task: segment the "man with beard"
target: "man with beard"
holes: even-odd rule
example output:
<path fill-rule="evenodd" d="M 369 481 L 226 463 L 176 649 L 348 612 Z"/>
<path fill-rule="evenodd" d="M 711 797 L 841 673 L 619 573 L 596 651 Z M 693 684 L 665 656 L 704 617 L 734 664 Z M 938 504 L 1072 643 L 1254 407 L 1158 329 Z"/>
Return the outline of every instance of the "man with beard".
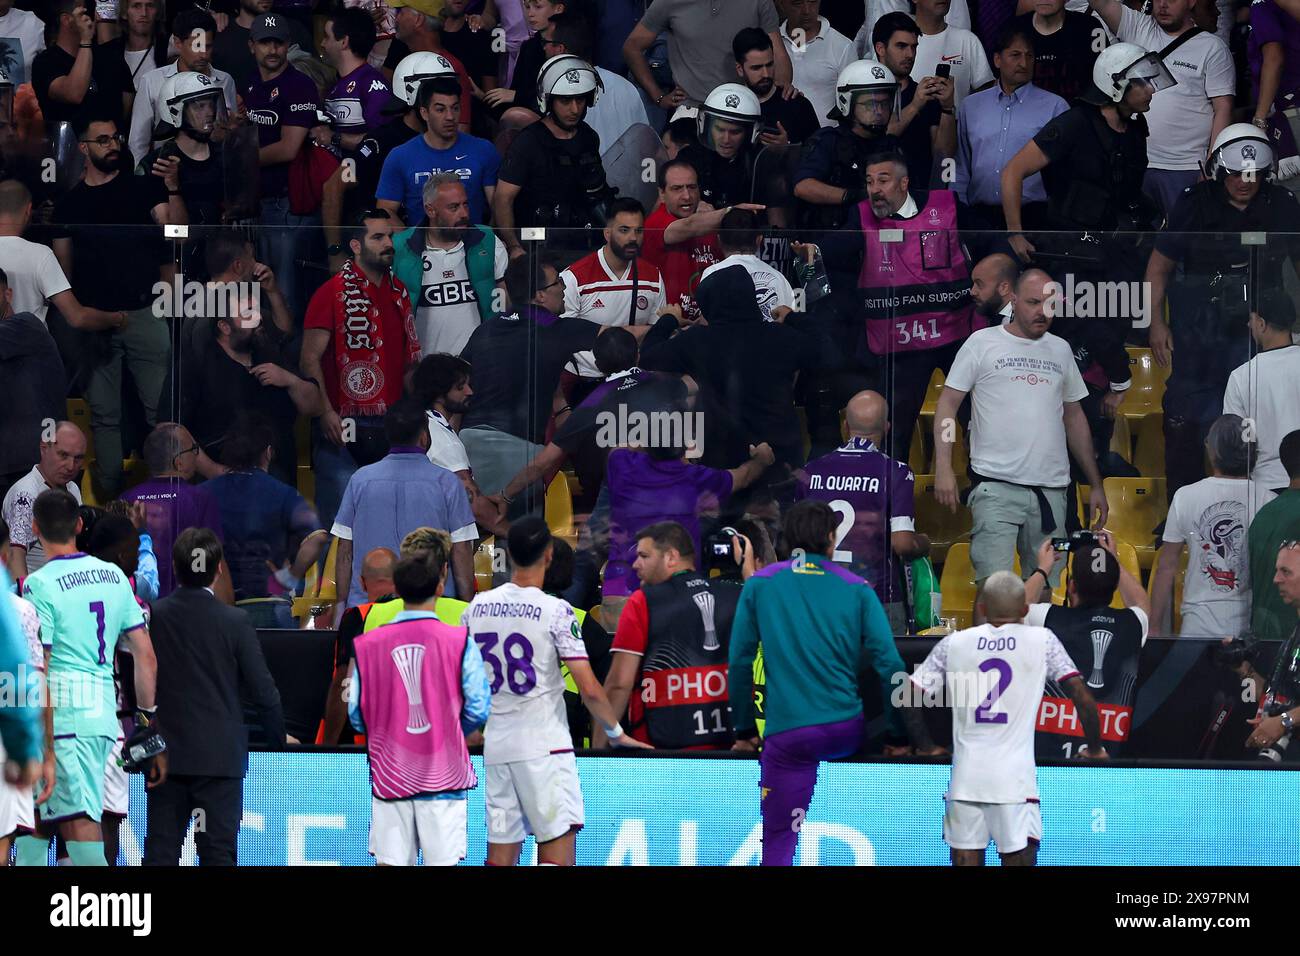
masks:
<path fill-rule="evenodd" d="M 970 295 L 977 314 L 987 320 L 989 325 L 1006 324 L 1011 320 L 1014 306 L 1014 289 L 1020 271 L 1013 257 L 1003 253 L 996 253 L 984 257 L 971 269 L 971 284 Z"/>
<path fill-rule="evenodd" d="M 597 134 L 583 119 L 600 94 L 602 84 L 592 66 L 576 57 L 567 55 L 548 59 L 538 79 L 538 105 L 543 118 L 520 131 L 504 157 L 493 202 L 495 221 L 512 258 L 526 253 L 519 239 L 518 227 L 584 228 L 603 221 L 602 204 L 613 198 L 601 161 Z"/>
<path fill-rule="evenodd" d="M 423 192 L 425 217 L 418 225 L 395 236 L 394 273 L 410 289 L 419 290 L 415 310 L 415 327 L 422 354 L 442 353 L 459 354 L 480 322 L 498 313 L 501 303 L 495 294 L 509 262 L 505 247 L 489 228 L 472 224 L 466 187 L 456 172 L 440 172 L 426 180 Z"/>
<path fill-rule="evenodd" d="M 430 461 L 456 474 L 472 496 L 478 492 L 470 469 L 468 457 L 453 421 L 467 412 L 474 392 L 469 383 L 471 366 L 465 359 L 444 352 L 425 356 L 416 368 L 412 378 L 411 393 L 427 410 L 430 441 L 427 456 Z"/>
<path fill-rule="evenodd" d="M 641 258 L 645 229 L 645 211 L 638 200 L 623 196 L 610 204 L 604 230 L 605 244 L 599 249 L 578 260 L 560 273 L 564 297 L 564 315 L 588 320 L 603 326 L 651 326 L 664 306 L 664 284 L 658 268 L 652 263 Z M 589 352 L 577 353 L 570 368 L 583 378 L 599 380 L 602 376 Z"/>
<path fill-rule="evenodd" d="M 169 365 L 170 335 L 166 320 L 154 309 L 156 287 L 169 260 L 158 226 L 172 213 L 167 187 L 158 175 L 135 176 L 123 171 L 121 139 L 115 120 L 95 119 L 76 129 L 86 164 L 82 181 L 56 203 L 54 253 L 84 305 L 120 315 L 118 326 L 94 334 L 84 354 L 92 368 L 86 389 L 96 450 L 96 475 L 102 492 L 111 500 L 122 488 L 124 448 L 121 433 L 123 366 L 128 368 L 150 427 L 157 423 L 158 400 Z M 125 228 L 131 240 L 122 241 Z"/>
<path fill-rule="evenodd" d="M 777 86 L 775 80 L 775 53 L 771 37 L 760 29 L 750 26 L 738 32 L 733 41 L 733 54 L 736 61 L 736 71 L 740 81 L 758 98 L 762 112 L 762 125 L 758 142 L 764 145 L 775 146 L 802 143 L 821 127 L 810 101 L 801 94 L 791 94 L 789 90 Z"/>
<path fill-rule="evenodd" d="M 254 21 L 250 30 L 250 46 L 258 67 L 251 83 L 243 92 L 248 118 L 258 129 L 261 210 L 259 231 L 262 258 L 278 275 L 295 316 L 300 314 L 301 301 L 307 292 L 299 280 L 296 260 L 304 257 L 312 238 L 310 227 L 319 222 L 318 215 L 299 216 L 291 212 L 289 198 L 289 167 L 301 151 L 310 129 L 315 124 L 319 97 L 314 82 L 288 64 L 288 29 L 284 15 L 265 15 Z"/>
<path fill-rule="evenodd" d="M 459 81 L 451 74 L 425 80 L 418 85 L 416 99 L 419 121 L 425 132 L 392 150 L 385 158 L 375 194 L 378 205 L 396 216 L 401 211 L 409 224 L 414 225 L 423 218 L 423 185 L 430 175 L 445 172 L 454 173 L 463 181 L 470 204 L 469 214 L 474 223 L 484 223 L 493 199 L 500 159 L 492 143 L 460 131 L 461 91 Z M 412 57 L 427 57 L 433 54 L 412 54 Z"/>
<path fill-rule="evenodd" d="M 881 63 L 862 60 L 848 64 L 840 73 L 835 88 L 836 107 L 831 116 L 838 120 L 838 125 L 823 129 L 813 135 L 805 146 L 803 158 L 794 176 L 794 196 L 799 199 L 798 218 L 800 225 L 838 228 L 851 218 L 852 206 L 865 198 L 866 159 L 878 152 L 901 149 L 899 141 L 887 132 L 898 85 L 892 73 Z"/>
<path fill-rule="evenodd" d="M 318 417 L 313 434 L 313 462 L 316 480 L 316 504 L 324 527 L 331 527 L 348 481 L 357 468 L 383 459 L 389 448 L 384 432 L 384 415 L 403 395 L 404 375 L 419 357 L 411 298 L 405 285 L 393 272 L 395 221 L 386 211 L 376 210 L 365 213 L 351 235 L 350 246 L 355 258 L 314 293 L 306 315 L 300 366 L 304 375 L 318 384 Z"/>

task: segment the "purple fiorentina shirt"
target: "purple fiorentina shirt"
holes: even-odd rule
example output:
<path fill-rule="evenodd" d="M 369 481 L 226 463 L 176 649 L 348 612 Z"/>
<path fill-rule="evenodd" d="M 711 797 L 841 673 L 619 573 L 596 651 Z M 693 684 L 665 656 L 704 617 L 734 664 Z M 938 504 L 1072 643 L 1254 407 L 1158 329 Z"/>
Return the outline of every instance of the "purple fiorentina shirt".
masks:
<path fill-rule="evenodd" d="M 375 131 L 388 120 L 382 111 L 392 100 L 392 95 L 383 74 L 368 63 L 364 63 L 351 73 L 339 79 L 329 93 L 326 100 L 326 110 L 334 118 L 336 130 L 343 132 Z"/>
<path fill-rule="evenodd" d="M 314 81 L 289 65 L 280 75 L 269 81 L 263 81 L 257 72 L 243 96 L 249 120 L 257 127 L 260 148 L 280 142 L 283 128 L 293 126 L 310 128 L 316 124 L 316 112 L 319 98 Z M 289 162 L 261 166 L 261 197 L 266 198 L 278 198 L 287 195 Z"/>
<path fill-rule="evenodd" d="M 1278 98 L 1300 90 L 1300 25 L 1271 0 L 1255 0 L 1250 7 L 1250 31 L 1247 47 L 1247 58 L 1252 80 L 1252 97 L 1257 97 L 1262 66 L 1262 48 L 1266 43 L 1275 42 L 1282 44 L 1284 57 L 1278 91 Z"/>
<path fill-rule="evenodd" d="M 836 450 L 806 464 L 795 497 L 827 502 L 840 517 L 833 560 L 869 581 L 883 604 L 902 600 L 900 569 L 889 543 L 891 531 L 914 531 L 914 476 L 907 464 L 891 460 L 868 439 L 854 438 Z"/>
<path fill-rule="evenodd" d="M 152 478 L 138 485 L 126 492 L 122 497 L 127 502 L 143 501 L 145 505 L 146 529 L 151 536 L 158 561 L 159 598 L 165 597 L 175 589 L 175 582 L 172 561 L 172 548 L 181 531 L 191 527 L 205 527 L 211 530 L 224 542 L 224 535 L 217 500 L 203 487 L 190 485 L 178 478 Z"/>
<path fill-rule="evenodd" d="M 610 510 L 609 562 L 606 569 L 603 593 L 607 596 L 630 594 L 640 585 L 632 566 L 636 556 L 636 533 L 650 524 L 671 520 L 682 524 L 691 535 L 698 556 L 701 547 L 699 514 L 715 510 L 732 494 L 732 479 L 729 472 L 677 460 L 659 461 L 640 451 L 616 449 L 609 454 L 607 470 Z"/>

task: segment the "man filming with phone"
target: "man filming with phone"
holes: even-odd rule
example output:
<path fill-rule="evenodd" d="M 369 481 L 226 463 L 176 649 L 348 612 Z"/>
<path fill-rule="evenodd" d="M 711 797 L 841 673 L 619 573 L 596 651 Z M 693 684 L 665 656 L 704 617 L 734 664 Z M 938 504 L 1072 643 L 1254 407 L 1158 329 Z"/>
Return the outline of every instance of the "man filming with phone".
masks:
<path fill-rule="evenodd" d="M 1037 553 L 1038 565 L 1025 583 L 1026 625 L 1044 627 L 1054 632 L 1084 676 L 1097 704 L 1106 752 L 1115 757 L 1128 736 L 1131 727 L 1140 652 L 1149 632 L 1150 605 L 1141 581 L 1120 563 L 1110 531 L 1076 531 L 1068 538 L 1045 538 Z M 1049 681 L 1040 710 L 1035 749 L 1038 757 L 1069 759 L 1085 748 L 1082 725 L 1068 695 Z M 1064 607 L 1051 603 L 1050 592 L 1045 603 L 1038 603 L 1053 570 L 1068 560 Z M 1117 588 L 1122 607 L 1113 606 Z"/>

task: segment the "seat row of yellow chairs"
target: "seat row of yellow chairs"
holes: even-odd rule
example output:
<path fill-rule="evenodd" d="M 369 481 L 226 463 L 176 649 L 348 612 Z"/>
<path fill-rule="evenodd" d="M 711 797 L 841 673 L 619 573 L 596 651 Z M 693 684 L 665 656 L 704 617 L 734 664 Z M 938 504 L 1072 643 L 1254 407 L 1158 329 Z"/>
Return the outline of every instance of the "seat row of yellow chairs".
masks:
<path fill-rule="evenodd" d="M 970 546 L 968 540 L 952 544 L 948 549 L 940 580 L 942 599 L 942 617 L 955 619 L 958 629 L 971 626 L 976 593 L 974 570 L 970 557 Z M 1140 581 L 1142 572 L 1136 547 L 1120 539 L 1115 546 L 1121 566 Z M 1188 558 L 1185 553 L 1176 573 L 1172 606 L 1173 632 L 1177 632 L 1180 621 L 1179 613 Z M 1062 605 L 1066 603 L 1066 574 L 1062 571 L 1058 584 L 1051 593 L 1051 603 Z M 1123 608 L 1125 604 L 1117 591 L 1110 607 Z M 1147 584 L 1148 596 L 1153 592 L 1155 575 L 1151 574 Z M 1022 569 L 1017 555 L 1014 570 L 1019 574 Z"/>

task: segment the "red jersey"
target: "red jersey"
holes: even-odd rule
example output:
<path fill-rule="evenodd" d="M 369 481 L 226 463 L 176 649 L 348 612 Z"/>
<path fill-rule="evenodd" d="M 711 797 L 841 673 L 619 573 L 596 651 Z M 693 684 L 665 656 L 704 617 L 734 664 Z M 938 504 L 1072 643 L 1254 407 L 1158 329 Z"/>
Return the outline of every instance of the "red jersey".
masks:
<path fill-rule="evenodd" d="M 407 368 L 421 357 L 411 302 L 403 283 L 390 273 L 380 286 L 373 285 L 358 268 L 346 268 L 323 284 L 312 297 L 305 316 L 304 329 L 324 329 L 331 335 L 321 360 L 325 388 L 332 407 L 340 415 L 381 416 L 403 396 L 403 379 Z M 360 295 L 349 298 L 345 291 L 349 275 Z"/>
<path fill-rule="evenodd" d="M 700 317 L 700 310 L 694 298 L 694 292 L 705 268 L 724 258 L 716 233 L 711 233 L 678 243 L 668 244 L 664 242 L 665 231 L 676 219 L 661 202 L 645 221 L 643 258 L 657 265 L 663 277 L 666 304 L 681 306 L 685 317 L 693 319 Z"/>

